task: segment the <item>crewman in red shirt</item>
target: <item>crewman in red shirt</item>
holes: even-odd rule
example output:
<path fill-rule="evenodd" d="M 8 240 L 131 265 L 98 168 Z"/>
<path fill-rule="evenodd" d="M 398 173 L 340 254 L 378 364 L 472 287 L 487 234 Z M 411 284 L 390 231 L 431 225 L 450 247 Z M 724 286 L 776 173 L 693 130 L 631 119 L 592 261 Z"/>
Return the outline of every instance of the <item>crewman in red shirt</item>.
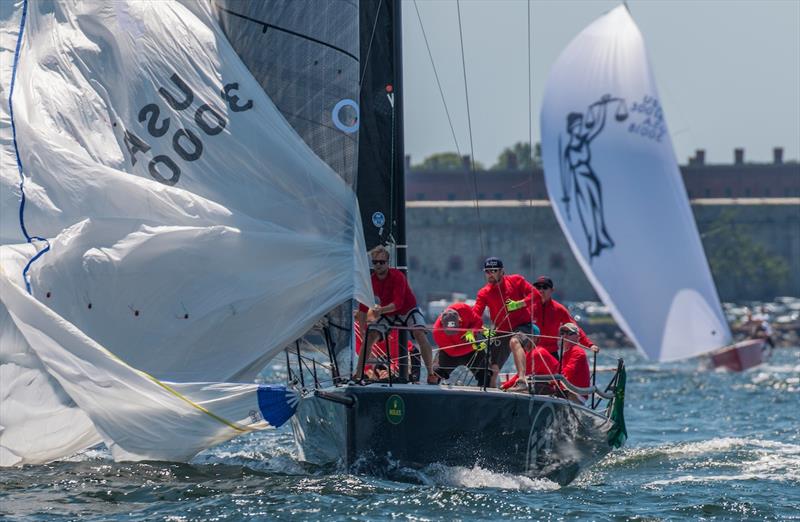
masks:
<path fill-rule="evenodd" d="M 531 339 L 534 345 L 533 349 L 527 351 L 526 356 L 526 376 L 531 374 L 548 376 L 557 374 L 559 363 L 550 353 L 547 349 L 538 346 L 540 330 L 536 324 L 532 324 L 532 331 L 533 336 Z M 500 386 L 503 390 L 513 389 L 519 391 L 529 391 L 524 388 L 526 381 L 519 381 L 519 375 L 515 374 Z M 542 390 L 546 388 L 543 384 L 534 388 L 536 390 Z M 523 383 L 517 386 L 518 382 Z"/>
<path fill-rule="evenodd" d="M 491 321 L 498 333 L 499 346 L 490 347 L 490 362 L 492 371 L 491 386 L 496 386 L 496 377 L 511 353 L 513 353 L 520 388 L 524 388 L 525 366 L 526 352 L 531 350 L 534 346 L 531 339 L 535 308 L 541 301 L 540 293 L 519 274 L 504 275 L 503 261 L 496 257 L 488 257 L 483 264 L 487 284 L 478 291 L 473 311 L 479 318 L 488 306 Z M 517 335 L 509 336 L 511 332 L 517 332 Z"/>
<path fill-rule="evenodd" d="M 354 380 L 360 380 L 362 376 L 361 370 L 367 353 L 372 351 L 373 344 L 381 337 L 385 338 L 390 330 L 395 327 L 410 327 L 412 335 L 420 346 L 422 358 L 428 373 L 427 380 L 428 384 L 437 384 L 439 379 L 433 371 L 432 360 L 432 348 L 425 334 L 425 321 L 416 303 L 416 299 L 403 273 L 397 269 L 389 267 L 390 254 L 386 247 L 379 245 L 370 251 L 373 268 L 371 279 L 374 293 L 378 302 L 370 309 L 363 305 L 359 306 L 357 317 L 361 331 L 367 331 L 367 345 L 371 349 L 360 351 Z M 366 323 L 368 310 L 376 320 L 366 330 Z"/>
<path fill-rule="evenodd" d="M 559 328 L 564 324 L 568 323 L 577 324 L 565 306 L 553 299 L 554 285 L 552 279 L 546 276 L 539 276 L 532 285 L 538 291 L 541 297 L 540 306 L 535 306 L 534 315 L 536 324 L 540 327 L 542 337 L 537 345 L 546 349 L 555 357 L 559 358 Z M 592 340 L 579 327 L 580 344 L 588 348 L 597 348 Z"/>
<path fill-rule="evenodd" d="M 446 380 L 457 366 L 463 365 L 470 369 L 480 386 L 488 386 L 490 382 L 490 376 L 486 366 L 487 344 L 486 339 L 483 333 L 483 326 L 481 318 L 475 315 L 471 307 L 465 303 L 452 303 L 435 321 L 433 329 L 433 339 L 440 349 L 435 372 Z"/>
<path fill-rule="evenodd" d="M 561 374 L 572 384 L 578 387 L 587 388 L 591 385 L 591 375 L 588 360 L 584 350 L 580 345 L 580 328 L 574 323 L 566 323 L 560 327 L 559 332 L 562 337 L 563 335 L 564 347 L 563 356 L 561 362 Z M 581 404 L 586 400 L 587 396 L 580 396 L 566 390 L 568 397 L 572 400 Z"/>

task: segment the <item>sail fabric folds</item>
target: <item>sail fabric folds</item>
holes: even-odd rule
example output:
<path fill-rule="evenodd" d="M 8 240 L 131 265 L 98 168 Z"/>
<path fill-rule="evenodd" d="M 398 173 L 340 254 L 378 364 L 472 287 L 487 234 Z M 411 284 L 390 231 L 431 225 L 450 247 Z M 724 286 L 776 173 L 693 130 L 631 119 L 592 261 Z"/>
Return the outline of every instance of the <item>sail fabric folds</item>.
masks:
<path fill-rule="evenodd" d="M 156 2 L 16 2 L 2 13 L 1 201 L 0 256 L 4 331 L 0 363 L 1 381 L 0 464 L 42 462 L 62 457 L 103 439 L 117 459 L 153 458 L 184 461 L 211 444 L 266 425 L 264 390 L 249 382 L 278 351 L 308 330 L 328 311 L 351 298 L 372 302 L 357 202 L 352 189 L 299 138 L 232 49 L 213 18 L 209 3 L 188 0 Z M 55 419 L 50 425 L 24 395 L 38 394 Z M 24 438 L 53 439 L 38 447 Z"/>
<path fill-rule="evenodd" d="M 624 5 L 619 6 L 592 23 L 569 44 L 553 66 L 548 77 L 541 114 L 542 144 L 546 186 L 557 218 L 576 257 L 597 292 L 627 335 L 648 358 L 664 361 L 691 357 L 725 345 L 731 338 L 703 250 L 674 153 L 668 129 L 641 34 Z"/>

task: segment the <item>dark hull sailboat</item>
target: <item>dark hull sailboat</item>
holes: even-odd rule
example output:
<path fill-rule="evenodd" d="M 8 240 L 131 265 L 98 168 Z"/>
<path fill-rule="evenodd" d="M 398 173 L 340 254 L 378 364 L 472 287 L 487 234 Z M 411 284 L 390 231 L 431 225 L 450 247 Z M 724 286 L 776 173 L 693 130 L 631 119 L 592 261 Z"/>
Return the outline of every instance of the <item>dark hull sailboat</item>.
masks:
<path fill-rule="evenodd" d="M 549 479 L 562 485 L 570 483 L 581 471 L 598 461 L 613 449 L 612 441 L 620 425 L 609 416 L 614 404 L 605 411 L 597 411 L 564 399 L 549 396 L 462 387 L 443 386 L 371 384 L 366 386 L 353 385 L 317 390 L 302 400 L 292 423 L 302 459 L 317 464 L 342 463 L 355 471 L 378 472 L 396 466 L 417 468 L 436 463 L 452 466 L 474 467 Z"/>
<path fill-rule="evenodd" d="M 401 382 L 357 384 L 347 381 L 353 370 L 351 339 L 352 306 L 345 305 L 329 314 L 312 335 L 307 335 L 286 352 L 290 383 L 302 397 L 292 424 L 301 460 L 319 464 L 339 463 L 356 472 L 379 473 L 394 465 L 417 467 L 438 463 L 454 466 L 479 466 L 494 471 L 545 477 L 564 485 L 570 482 L 585 468 L 625 441 L 623 414 L 624 370 L 622 365 L 606 391 L 591 389 L 607 401 L 602 409 L 593 399 L 590 408 L 559 397 L 461 387 L 412 385 Z M 318 3 L 306 11 L 302 2 L 263 3 L 220 0 L 222 22 L 233 45 L 290 122 L 316 152 L 354 186 L 358 197 L 367 248 L 387 244 L 399 269 L 405 270 L 403 114 L 399 0 L 361 1 L 357 12 L 358 41 L 342 37 L 342 9 L 328 10 Z M 343 111 L 327 114 L 338 98 L 345 98 L 351 109 L 356 107 L 350 98 L 359 99 L 355 115 Z M 407 375 L 405 335 L 401 332 L 398 375 Z M 336 70 L 335 85 L 314 76 Z M 358 98 L 347 79 L 356 71 Z"/>

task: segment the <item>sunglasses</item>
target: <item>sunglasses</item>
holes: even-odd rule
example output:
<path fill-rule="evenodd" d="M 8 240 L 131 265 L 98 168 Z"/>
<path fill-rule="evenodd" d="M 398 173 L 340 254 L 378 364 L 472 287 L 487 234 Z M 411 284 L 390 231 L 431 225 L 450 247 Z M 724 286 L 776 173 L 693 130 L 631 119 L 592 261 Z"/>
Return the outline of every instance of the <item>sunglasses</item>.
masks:
<path fill-rule="evenodd" d="M 484 269 L 484 272 L 487 274 L 491 274 L 498 273 L 503 269 L 496 268 L 492 268 L 494 269 Z"/>
<path fill-rule="evenodd" d="M 539 290 L 550 289 L 551 287 L 547 285 L 541 284 L 535 284 L 534 287 L 535 288 Z"/>
<path fill-rule="evenodd" d="M 373 259 L 372 262 L 373 265 L 384 265 L 388 263 L 388 260 L 379 260 Z"/>

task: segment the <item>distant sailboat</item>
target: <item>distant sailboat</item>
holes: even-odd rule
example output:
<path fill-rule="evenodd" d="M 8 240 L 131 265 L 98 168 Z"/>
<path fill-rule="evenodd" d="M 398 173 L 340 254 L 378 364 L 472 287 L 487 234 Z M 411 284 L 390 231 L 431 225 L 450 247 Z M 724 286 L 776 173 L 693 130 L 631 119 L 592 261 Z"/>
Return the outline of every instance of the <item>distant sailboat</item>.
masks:
<path fill-rule="evenodd" d="M 626 335 L 647 358 L 665 362 L 706 354 L 730 344 L 731 336 L 706 259 L 675 156 L 662 107 L 641 34 L 626 6 L 620 5 L 592 23 L 571 41 L 553 66 L 547 81 L 541 114 L 542 146 L 546 185 L 558 221 L 575 256 L 596 291 Z"/>

